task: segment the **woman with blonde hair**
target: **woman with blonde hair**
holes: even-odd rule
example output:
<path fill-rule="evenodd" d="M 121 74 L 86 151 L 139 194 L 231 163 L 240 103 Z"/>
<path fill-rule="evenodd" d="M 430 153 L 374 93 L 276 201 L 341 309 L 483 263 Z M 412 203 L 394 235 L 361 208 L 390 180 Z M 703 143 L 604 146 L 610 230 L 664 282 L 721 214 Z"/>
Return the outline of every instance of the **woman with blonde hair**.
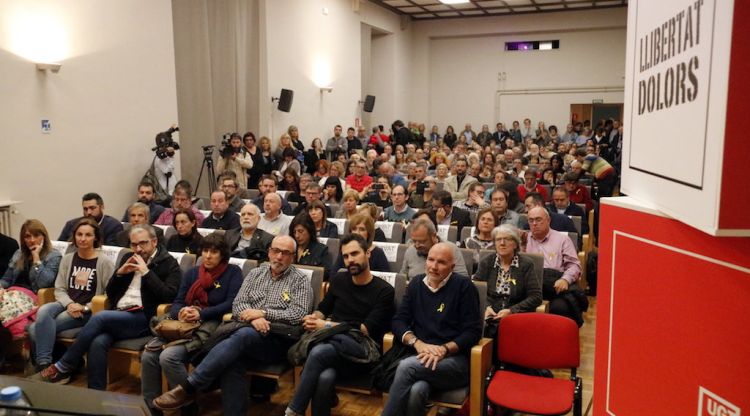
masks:
<path fill-rule="evenodd" d="M 363 203 L 358 209 L 358 214 L 365 214 L 372 219 L 374 224 L 378 220 L 379 214 L 378 208 L 375 204 L 371 203 Z M 374 235 L 374 241 L 383 242 L 387 242 L 384 232 L 379 228 L 375 228 Z"/>
<path fill-rule="evenodd" d="M 429 170 L 435 170 L 440 164 L 444 164 L 448 162 L 448 157 L 443 153 L 438 151 L 431 155 L 430 160 L 430 165 Z"/>
<path fill-rule="evenodd" d="M 275 165 L 275 158 L 272 151 L 270 138 L 263 136 L 259 140 L 259 146 L 258 144 L 259 152 L 259 156 L 256 156 L 255 163 L 261 163 L 261 168 L 259 169 L 260 175 L 257 181 L 260 181 L 260 176 L 267 174 L 271 174 Z"/>
<path fill-rule="evenodd" d="M 445 181 L 450 175 L 450 171 L 448 167 L 445 163 L 442 163 L 436 166 L 436 181 L 440 183 L 445 182 Z"/>
<path fill-rule="evenodd" d="M 346 189 L 346 183 L 344 179 L 345 175 L 344 176 L 345 170 L 344 165 L 339 161 L 332 161 L 329 166 L 328 175 L 320 179 L 318 183 L 321 187 L 325 187 L 325 183 L 328 177 L 338 177 L 341 183 L 342 189 Z"/>
<path fill-rule="evenodd" d="M 295 149 L 292 145 L 292 140 L 289 134 L 283 133 L 280 137 L 275 151 L 274 152 L 274 157 L 278 160 L 283 160 L 283 153 L 286 148 Z"/>
<path fill-rule="evenodd" d="M 357 206 L 360 201 L 360 196 L 358 192 L 354 189 L 350 189 L 345 191 L 343 195 L 341 207 L 336 213 L 335 218 L 344 218 L 348 219 L 353 216 L 357 214 Z"/>

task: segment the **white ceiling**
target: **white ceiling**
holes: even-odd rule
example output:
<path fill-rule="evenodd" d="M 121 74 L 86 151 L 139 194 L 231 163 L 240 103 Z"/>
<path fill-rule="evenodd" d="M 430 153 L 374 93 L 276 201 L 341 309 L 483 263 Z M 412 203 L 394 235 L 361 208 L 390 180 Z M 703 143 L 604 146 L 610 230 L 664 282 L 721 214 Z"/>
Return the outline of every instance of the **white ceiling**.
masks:
<path fill-rule="evenodd" d="M 627 7 L 627 0 L 471 0 L 467 4 L 445 5 L 438 0 L 369 0 L 399 14 L 408 16 L 415 20 L 439 19 L 465 17 L 477 17 L 493 15 L 505 15 L 564 11 L 569 10 L 578 10 L 623 7 Z"/>

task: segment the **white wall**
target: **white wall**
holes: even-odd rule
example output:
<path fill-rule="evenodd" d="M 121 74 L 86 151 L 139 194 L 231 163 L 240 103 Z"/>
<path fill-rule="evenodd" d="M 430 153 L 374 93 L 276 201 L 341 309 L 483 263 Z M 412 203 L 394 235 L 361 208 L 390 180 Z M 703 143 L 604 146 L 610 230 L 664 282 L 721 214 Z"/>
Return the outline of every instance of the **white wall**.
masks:
<path fill-rule="evenodd" d="M 559 126 L 567 123 L 570 103 L 589 103 L 598 97 L 607 102 L 623 102 L 626 8 L 594 11 L 569 12 L 435 21 L 421 21 L 413 23 L 412 108 L 410 118 L 443 127 L 450 123 L 460 130 L 467 121 L 477 129 L 482 123 L 509 122 L 529 117 L 535 122 L 541 119 Z M 505 41 L 560 40 L 560 49 L 551 51 L 509 52 L 504 51 Z M 617 87 L 584 93 L 578 91 L 592 87 Z M 533 96 L 516 90 L 540 89 Z M 505 72 L 505 81 L 499 80 L 499 74 Z M 562 86 L 573 91 L 558 91 Z M 498 92 L 517 91 L 512 94 Z"/>
<path fill-rule="evenodd" d="M 265 27 L 261 29 L 261 59 L 265 61 L 261 70 L 260 125 L 261 134 L 272 134 L 274 144 L 291 123 L 297 125 L 304 142 L 308 145 L 314 137 L 321 137 L 324 141 L 331 136 L 334 125 L 353 126 L 356 118 L 361 116 L 358 101 L 362 100 L 361 22 L 392 34 L 394 44 L 387 53 L 387 62 L 381 66 L 384 72 L 378 79 L 385 77 L 392 79 L 390 86 L 374 80 L 372 94 L 377 96 L 376 109 L 370 119 L 377 123 L 390 124 L 395 114 L 406 110 L 406 88 L 408 77 L 408 55 L 410 36 L 408 29 L 401 31 L 399 17 L 391 12 L 363 1 L 355 11 L 350 0 L 327 0 L 315 1 L 293 0 L 266 0 L 261 2 L 261 18 Z M 269 99 L 278 96 L 281 88 L 294 90 L 294 102 L 290 113 L 279 112 Z M 331 86 L 334 92 L 320 92 L 320 86 Z M 323 14 L 323 8 L 327 8 L 328 14 Z"/>
<path fill-rule="evenodd" d="M 21 222 L 29 218 L 39 218 L 47 225 L 52 238 L 56 238 L 66 220 L 81 215 L 81 196 L 87 192 L 98 192 L 103 196 L 107 213 L 119 218 L 128 204 L 134 201 L 136 185 L 151 162 L 154 135 L 177 121 L 171 4 L 169 0 L 131 0 L 124 2 L 102 2 L 98 0 L 70 0 L 63 2 L 51 0 L 7 0 L 0 3 L 0 81 L 2 141 L 0 185 L 0 199 L 23 200 L 14 219 L 14 238 Z M 39 53 L 64 64 L 58 74 L 37 72 L 31 59 L 46 59 Z M 41 134 L 40 119 L 51 119 L 52 134 Z"/>

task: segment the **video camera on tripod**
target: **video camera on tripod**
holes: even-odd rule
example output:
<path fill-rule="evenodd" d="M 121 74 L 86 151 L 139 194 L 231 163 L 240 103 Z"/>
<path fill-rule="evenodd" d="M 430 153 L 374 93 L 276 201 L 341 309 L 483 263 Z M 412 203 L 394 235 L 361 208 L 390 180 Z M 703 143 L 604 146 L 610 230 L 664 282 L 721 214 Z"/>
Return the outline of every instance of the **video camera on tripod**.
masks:
<path fill-rule="evenodd" d="M 179 131 L 179 127 L 178 128 L 175 124 L 166 131 L 158 133 L 155 138 L 156 146 L 151 149 L 159 159 L 164 159 L 168 157 L 172 157 L 175 155 L 175 151 L 180 149 L 179 143 L 175 141 L 172 136 L 173 132 Z"/>

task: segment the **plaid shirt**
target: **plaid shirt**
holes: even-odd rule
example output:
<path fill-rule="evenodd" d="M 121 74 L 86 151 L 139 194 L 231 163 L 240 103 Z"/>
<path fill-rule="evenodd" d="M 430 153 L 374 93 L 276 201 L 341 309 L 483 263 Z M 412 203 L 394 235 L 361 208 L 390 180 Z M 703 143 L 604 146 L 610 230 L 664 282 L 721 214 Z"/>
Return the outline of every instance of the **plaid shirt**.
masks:
<path fill-rule="evenodd" d="M 233 316 L 238 317 L 242 311 L 249 309 L 265 310 L 267 314 L 266 319 L 272 322 L 278 321 L 292 325 L 297 325 L 301 323 L 303 317 L 313 311 L 313 292 L 310 280 L 292 264 L 278 279 L 271 278 L 270 263 L 264 263 L 250 272 L 245 278 L 232 306 Z"/>

